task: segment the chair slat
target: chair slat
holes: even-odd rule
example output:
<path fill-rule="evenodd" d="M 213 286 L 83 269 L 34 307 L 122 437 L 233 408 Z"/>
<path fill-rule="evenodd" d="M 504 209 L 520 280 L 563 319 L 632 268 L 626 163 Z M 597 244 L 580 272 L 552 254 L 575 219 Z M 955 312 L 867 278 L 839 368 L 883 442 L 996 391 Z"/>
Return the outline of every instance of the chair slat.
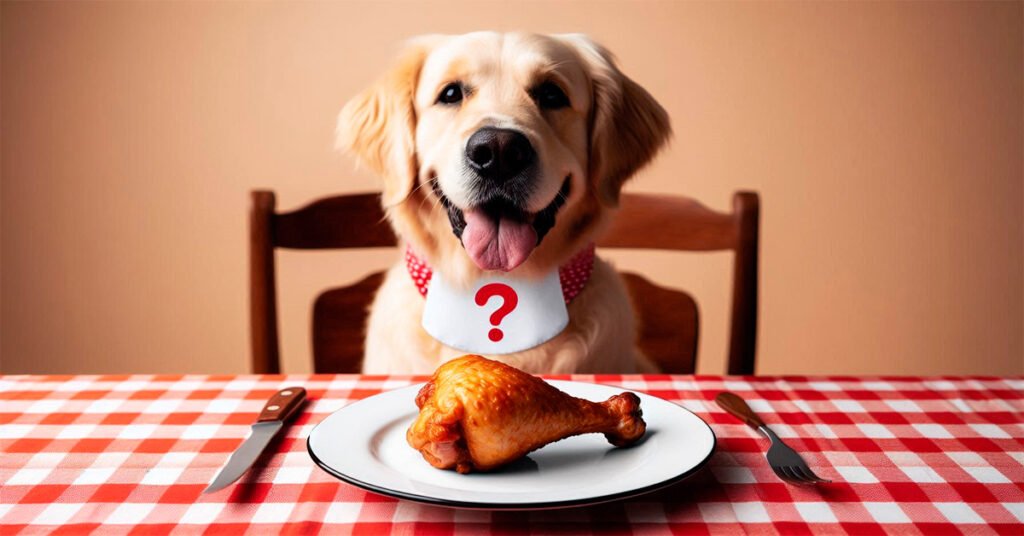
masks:
<path fill-rule="evenodd" d="M 384 278 L 384 272 L 374 272 L 354 284 L 339 288 L 330 289 L 320 294 L 314 302 L 312 323 L 313 339 L 313 356 L 314 370 L 318 372 L 329 371 L 335 373 L 358 373 L 361 368 L 369 307 Z"/>
<path fill-rule="evenodd" d="M 636 321 L 639 335 L 637 343 L 642 353 L 655 363 L 664 373 L 681 374 L 689 374 L 695 371 L 697 345 L 699 334 L 699 312 L 696 302 L 688 293 L 656 285 L 640 275 L 627 272 L 621 274 L 626 285 L 636 314 Z"/>
<path fill-rule="evenodd" d="M 299 249 L 361 248 L 395 246 L 397 241 L 381 207 L 379 194 L 357 194 L 331 197 L 319 200 L 297 210 L 276 215 L 274 225 L 274 240 L 277 247 Z"/>
<path fill-rule="evenodd" d="M 625 194 L 621 196 L 620 206 L 608 231 L 598 242 L 599 247 L 674 250 L 683 251 L 712 251 L 733 249 L 737 241 L 737 226 L 732 214 L 719 213 L 706 207 L 693 199 L 683 197 L 642 194 Z"/>

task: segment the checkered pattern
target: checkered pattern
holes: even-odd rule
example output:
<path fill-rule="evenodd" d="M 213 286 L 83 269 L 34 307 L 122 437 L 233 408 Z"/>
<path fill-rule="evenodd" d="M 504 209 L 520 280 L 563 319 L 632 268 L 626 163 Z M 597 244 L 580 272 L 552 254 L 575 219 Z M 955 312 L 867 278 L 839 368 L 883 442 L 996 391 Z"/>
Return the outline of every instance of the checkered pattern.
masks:
<path fill-rule="evenodd" d="M 638 498 L 600 506 L 528 513 L 451 510 L 381 497 L 339 482 L 312 465 L 303 441 L 315 423 L 349 402 L 417 381 L 409 376 L 0 376 L 0 533 L 5 535 L 51 533 L 140 534 L 265 534 L 314 532 L 380 534 L 388 531 L 469 534 L 493 532 L 671 534 L 675 533 L 968 534 L 1024 534 L 1024 378 L 804 378 L 728 378 L 705 376 L 562 376 L 557 378 L 605 383 L 645 392 L 679 403 L 709 421 L 718 438 L 718 448 L 707 469 L 681 484 Z M 265 400 L 280 387 L 304 385 L 312 401 L 241 482 L 212 495 L 200 494 L 247 432 Z M 779 482 L 762 457 L 767 443 L 711 402 L 721 389 L 739 393 L 822 476 L 835 480 L 834 484 L 799 488 Z"/>

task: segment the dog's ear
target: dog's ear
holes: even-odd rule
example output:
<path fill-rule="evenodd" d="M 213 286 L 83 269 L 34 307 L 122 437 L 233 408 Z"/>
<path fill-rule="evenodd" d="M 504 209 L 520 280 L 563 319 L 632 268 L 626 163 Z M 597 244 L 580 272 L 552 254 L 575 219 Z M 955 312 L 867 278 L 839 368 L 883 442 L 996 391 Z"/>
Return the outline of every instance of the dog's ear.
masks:
<path fill-rule="evenodd" d="M 392 206 L 402 202 L 413 189 L 418 171 L 415 142 L 416 114 L 413 101 L 421 69 L 425 59 L 437 40 L 436 36 L 423 36 L 409 41 L 401 53 L 395 65 L 377 82 L 347 103 L 339 114 L 337 126 L 337 147 L 352 152 L 363 164 L 384 179 L 382 201 L 385 206 Z"/>
<path fill-rule="evenodd" d="M 591 78 L 593 101 L 590 127 L 589 176 L 601 202 L 609 206 L 617 206 L 622 185 L 637 171 L 650 161 L 672 134 L 667 113 L 649 93 L 619 70 L 612 55 L 603 47 L 581 34 L 558 36 L 576 49 Z"/>

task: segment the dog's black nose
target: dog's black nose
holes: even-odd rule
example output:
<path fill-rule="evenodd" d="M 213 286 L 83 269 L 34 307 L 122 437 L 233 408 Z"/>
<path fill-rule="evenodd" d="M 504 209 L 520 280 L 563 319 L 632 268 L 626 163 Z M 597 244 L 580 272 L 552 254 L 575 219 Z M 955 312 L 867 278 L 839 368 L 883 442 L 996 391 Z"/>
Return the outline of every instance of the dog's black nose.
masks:
<path fill-rule="evenodd" d="M 528 139 L 520 132 L 514 130 L 485 127 L 477 131 L 469 138 L 466 149 L 466 157 L 470 166 L 479 173 L 482 177 L 502 182 L 513 178 L 535 161 L 536 154 Z"/>

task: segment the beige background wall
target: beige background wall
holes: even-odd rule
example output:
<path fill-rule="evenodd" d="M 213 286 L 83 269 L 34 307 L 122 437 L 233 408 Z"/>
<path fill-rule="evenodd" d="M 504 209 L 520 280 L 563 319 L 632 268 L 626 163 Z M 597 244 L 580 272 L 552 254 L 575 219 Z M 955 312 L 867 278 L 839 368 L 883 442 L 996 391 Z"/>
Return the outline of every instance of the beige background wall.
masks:
<path fill-rule="evenodd" d="M 7 372 L 246 372 L 248 365 L 246 242 L 247 191 L 273 187 L 285 209 L 333 192 L 373 190 L 375 180 L 332 151 L 333 120 L 344 101 L 382 72 L 401 38 L 419 33 L 501 29 L 587 32 L 617 53 L 624 70 L 645 86 L 668 108 L 677 133 L 671 148 L 630 186 L 633 190 L 689 194 L 723 210 L 734 190 L 751 187 L 763 195 L 762 300 L 758 371 L 765 373 L 1024 373 L 1024 215 L 1022 3 L 554 3 L 248 3 L 224 2 L 2 3 L 2 130 L 0 370 Z M 315 290 L 352 279 L 395 258 L 394 252 L 354 253 L 286 253 L 279 255 L 285 368 L 291 372 L 309 371 L 308 312 Z M 723 371 L 730 260 L 727 255 L 691 256 L 628 252 L 612 256 L 620 265 L 694 292 L 705 317 L 699 371 Z"/>

